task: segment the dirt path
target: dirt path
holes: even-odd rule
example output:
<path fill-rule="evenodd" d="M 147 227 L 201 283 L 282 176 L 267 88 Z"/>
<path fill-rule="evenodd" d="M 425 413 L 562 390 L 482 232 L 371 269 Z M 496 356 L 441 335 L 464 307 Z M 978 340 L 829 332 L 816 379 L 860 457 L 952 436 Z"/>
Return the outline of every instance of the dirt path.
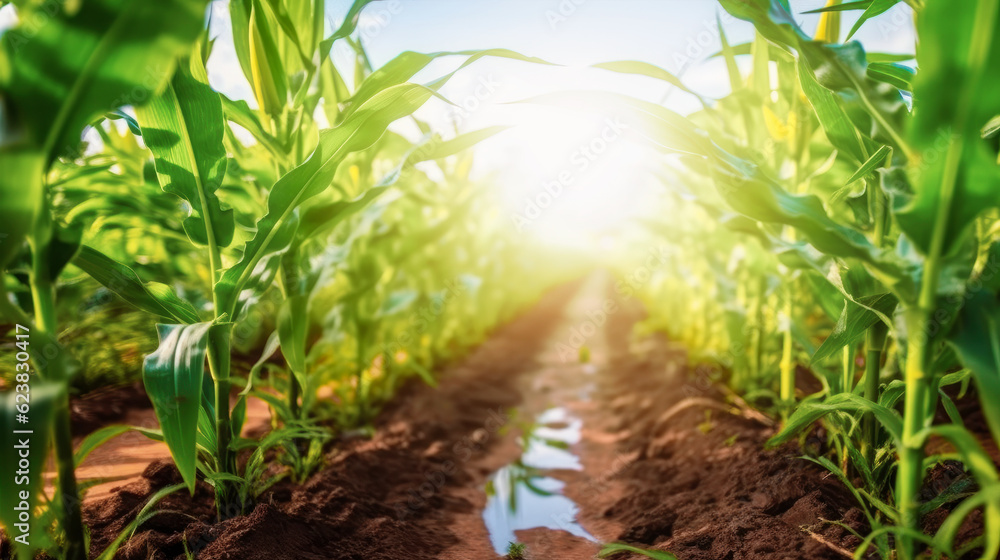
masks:
<path fill-rule="evenodd" d="M 637 340 L 631 336 L 633 325 L 644 315 L 637 301 L 622 299 L 609 290 L 602 304 L 618 303 L 618 311 L 609 315 L 605 328 L 607 356 L 598 371 L 598 384 L 592 400 L 581 409 L 581 416 L 588 427 L 579 448 L 586 470 L 570 480 L 565 492 L 581 506 L 580 522 L 597 530 L 607 527 L 606 540 L 627 543 L 644 548 L 670 551 L 683 560 L 750 559 L 847 559 L 859 541 L 847 531 L 824 520 L 842 521 L 864 535 L 867 530 L 849 492 L 829 473 L 799 458 L 802 451 L 791 446 L 765 452 L 765 441 L 777 431 L 773 421 L 743 406 L 740 400 L 726 393 L 709 378 L 709 368 L 691 368 L 683 349 L 656 336 Z M 644 556 L 623 554 L 615 559 L 640 559 Z"/>
<path fill-rule="evenodd" d="M 689 370 L 683 350 L 659 338 L 634 340 L 630 333 L 642 314 L 638 301 L 620 298 L 606 276 L 595 275 L 584 284 L 536 358 L 536 367 L 520 376 L 518 386 L 523 397 L 517 416 L 537 419 L 556 409 L 580 424 L 579 437 L 568 449 L 578 460 L 577 468 L 561 468 L 538 473 L 564 482 L 558 508 L 547 507 L 545 499 L 522 494 L 522 508 L 545 512 L 530 518 L 538 527 L 514 532 L 532 560 L 593 559 L 602 542 L 624 542 L 645 548 L 671 551 L 684 560 L 753 558 L 768 559 L 840 559 L 858 543 L 847 531 L 822 521 L 843 519 L 863 532 L 849 495 L 829 474 L 798 458 L 799 452 L 793 448 L 764 452 L 764 443 L 776 430 L 772 422 L 761 414 L 733 406 L 715 385 Z M 460 531 L 463 539 L 440 557 L 455 560 L 494 558 L 482 527 L 481 507 L 459 518 L 461 526 L 477 529 Z M 508 444 L 496 448 L 489 456 L 511 462 L 533 453 L 532 445 Z M 580 363 L 580 348 L 589 356 L 589 363 Z M 524 439 L 526 431 L 520 428 L 512 435 Z M 615 558 L 644 558 L 638 555 L 622 555 Z M 581 527 L 592 539 L 578 535 Z M 476 505 L 486 502 L 482 491 Z"/>
<path fill-rule="evenodd" d="M 822 472 L 795 458 L 791 450 L 761 452 L 762 443 L 774 431 L 767 423 L 739 415 L 710 384 L 699 384 L 684 375 L 684 355 L 659 340 L 633 345 L 629 336 L 639 315 L 634 302 L 611 297 L 608 280 L 596 275 L 584 283 L 555 290 L 521 317 L 502 328 L 464 360 L 442 372 L 438 388 L 411 382 L 378 417 L 374 438 L 337 441 L 324 469 L 303 486 L 281 483 L 262 496 L 250 515 L 214 524 L 210 489 L 202 484 L 194 497 L 176 493 L 162 502 L 162 513 L 143 525 L 117 556 L 126 559 L 183 559 L 186 547 L 201 559 L 495 560 L 502 557 L 507 539 L 525 543 L 529 560 L 593 559 L 602 542 L 620 541 L 677 552 L 682 559 L 751 558 L 841 558 L 838 547 L 851 545 L 844 531 L 821 523 L 819 518 L 842 519 L 852 515 L 844 490 Z M 156 490 L 179 479 L 169 462 L 153 462 L 139 478 L 86 505 L 85 515 L 92 529 L 94 553 L 110 542 Z M 144 467 L 140 449 L 127 449 L 133 470 Z"/>

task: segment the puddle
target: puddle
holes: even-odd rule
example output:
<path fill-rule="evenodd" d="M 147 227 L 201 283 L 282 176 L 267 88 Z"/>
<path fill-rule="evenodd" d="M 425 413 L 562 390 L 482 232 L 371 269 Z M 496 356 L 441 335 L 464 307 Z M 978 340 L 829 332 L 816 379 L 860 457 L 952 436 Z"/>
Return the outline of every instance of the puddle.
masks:
<path fill-rule="evenodd" d="M 594 538 L 575 521 L 578 507 L 573 501 L 561 494 L 564 482 L 545 475 L 546 471 L 553 469 L 583 470 L 578 457 L 570 451 L 570 446 L 579 442 L 582 421 L 572 416 L 562 407 L 548 409 L 537 417 L 534 424 L 523 427 L 524 434 L 521 442 L 523 453 L 518 460 L 500 469 L 491 476 L 486 485 L 488 500 L 483 515 L 494 549 L 501 555 L 506 554 L 508 543 L 516 541 L 515 531 L 540 527 L 567 531 L 572 534 L 596 542 Z"/>

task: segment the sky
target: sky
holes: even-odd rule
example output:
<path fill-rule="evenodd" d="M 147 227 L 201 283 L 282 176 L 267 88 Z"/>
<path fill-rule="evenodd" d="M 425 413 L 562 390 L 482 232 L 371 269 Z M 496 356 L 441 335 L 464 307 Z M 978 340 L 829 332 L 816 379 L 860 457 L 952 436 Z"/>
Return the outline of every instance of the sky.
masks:
<path fill-rule="evenodd" d="M 653 207 L 662 187 L 655 175 L 664 158 L 598 108 L 583 111 L 524 101 L 546 93 L 595 90 L 616 92 L 663 104 L 683 114 L 698 108 L 695 99 L 663 82 L 640 76 L 626 76 L 588 66 L 601 62 L 633 59 L 649 62 L 681 77 L 690 88 L 713 99 L 729 93 L 723 60 L 709 57 L 720 49 L 717 21 L 721 23 L 731 45 L 752 40 L 753 26 L 730 16 L 713 0 L 386 0 L 370 4 L 363 13 L 357 30 L 376 68 L 404 51 L 436 52 L 506 48 L 556 64 L 549 66 L 485 57 L 457 74 L 440 92 L 457 106 L 433 99 L 416 114 L 447 137 L 456 129 L 468 131 L 499 124 L 513 127 L 476 147 L 476 176 L 497 175 L 504 213 L 515 230 L 553 242 L 588 243 Z M 210 82 L 223 93 L 255 104 L 232 47 L 227 0 L 213 0 L 211 33 L 219 38 L 209 64 Z M 903 2 L 869 23 L 855 36 L 869 51 L 913 53 L 912 13 Z M 456 68 L 465 57 L 441 57 L 412 80 L 424 84 Z M 824 5 L 826 0 L 792 0 L 793 10 L 804 31 L 813 32 L 819 16 L 801 13 Z M 327 33 L 339 26 L 352 0 L 327 0 Z M 13 22 L 11 5 L 0 10 L 0 31 Z M 333 59 L 347 61 L 349 47 L 336 45 Z M 846 11 L 843 25 L 845 32 L 858 16 Z M 415 129 L 399 122 L 397 131 L 412 134 Z"/>
<path fill-rule="evenodd" d="M 428 52 L 472 50 L 503 47 L 562 66 L 543 66 L 508 60 L 483 59 L 463 70 L 441 92 L 466 110 L 457 111 L 433 100 L 417 114 L 445 131 L 454 120 L 465 131 L 501 123 L 514 127 L 476 147 L 478 172 L 499 172 L 504 210 L 514 228 L 549 242 L 588 244 L 654 206 L 662 188 L 656 174 L 664 158 L 596 110 L 589 112 L 519 102 L 544 93 L 585 90 L 612 91 L 659 103 L 684 114 L 697 108 L 697 100 L 665 83 L 645 77 L 621 75 L 587 66 L 606 61 L 639 60 L 655 64 L 681 77 L 689 87 L 708 97 L 722 97 L 729 90 L 723 60 L 709 58 L 722 47 L 716 25 L 720 20 L 731 45 L 753 40 L 753 25 L 733 18 L 713 0 L 391 0 L 372 4 L 364 12 L 358 29 L 374 65 L 379 66 L 405 50 Z M 870 51 L 913 53 L 912 12 L 902 3 L 863 28 L 855 37 Z M 814 31 L 819 16 L 800 13 L 823 6 L 826 0 L 791 0 L 798 20 L 807 33 Z M 427 82 L 461 64 L 462 57 L 449 57 L 431 65 L 413 80 Z M 327 6 L 332 24 L 339 24 L 350 0 L 331 0 Z M 857 15 L 845 15 L 844 32 L 852 25 Z"/>

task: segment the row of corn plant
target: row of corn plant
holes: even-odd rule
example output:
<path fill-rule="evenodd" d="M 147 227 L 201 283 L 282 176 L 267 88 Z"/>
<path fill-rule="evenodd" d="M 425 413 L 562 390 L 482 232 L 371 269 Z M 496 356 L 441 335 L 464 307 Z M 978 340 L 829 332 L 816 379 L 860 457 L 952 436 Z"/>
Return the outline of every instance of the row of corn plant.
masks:
<path fill-rule="evenodd" d="M 424 85 L 407 82 L 437 57 L 462 57 L 457 71 L 486 55 L 531 60 L 506 50 L 423 54 L 407 52 L 374 69 L 361 42 L 351 36 L 368 0 L 355 1 L 340 27 L 324 37 L 325 2 L 230 1 L 233 47 L 254 99 L 230 99 L 212 87 L 208 69 L 215 43 L 206 30 L 206 2 L 180 0 L 155 6 L 123 0 L 91 0 L 54 9 L 29 2 L 15 2 L 19 24 L 4 33 L 0 75 L 3 106 L 2 157 L 5 235 L 2 246 L 4 323 L 30 329 L 36 380 L 32 379 L 35 472 L 39 474 L 51 428 L 58 472 L 57 499 L 42 508 L 51 538 L 16 547 L 21 558 L 30 558 L 38 547 L 59 558 L 86 559 L 89 547 L 73 468 L 98 444 L 130 428 L 111 426 L 92 435 L 74 452 L 70 436 L 68 389 L 77 362 L 58 344 L 57 289 L 75 290 L 83 273 L 126 302 L 159 319 L 159 347 L 145 359 L 142 376 L 161 428 L 142 432 L 166 443 L 189 492 L 200 478 L 213 486 L 219 519 L 241 514 L 270 482 L 264 454 L 275 448 L 295 479 L 304 480 L 319 464 L 331 429 L 363 425 L 405 377 L 416 375 L 433 384 L 432 367 L 480 340 L 490 328 L 539 293 L 533 288 L 505 291 L 501 279 L 519 271 L 515 238 L 500 233 L 500 218 L 480 219 L 492 205 L 470 175 L 471 157 L 459 152 L 503 130 L 498 128 L 442 136 L 413 116 L 455 72 Z M 249 394 L 267 401 L 274 414 L 273 431 L 260 442 L 241 438 Z M 5 491 L 3 526 L 13 535 L 16 496 Z M 415 139 L 388 130 L 403 118 L 420 130 Z M 18 406 L 13 395 L 4 398 L 4 423 L 12 419 Z M 235 371 L 233 357 L 257 364 Z M 34 511 L 40 473 L 29 492 Z M 18 467 L 5 459 L 4 473 Z"/>
<path fill-rule="evenodd" d="M 69 421 L 68 387 L 74 372 L 74 360 L 59 344 L 56 311 L 56 281 L 79 247 L 81 231 L 54 221 L 47 183 L 79 156 L 80 135 L 85 126 L 109 112 L 152 95 L 169 79 L 177 57 L 186 56 L 201 31 L 206 2 L 175 1 L 152 4 L 112 0 L 91 2 L 86 11 L 57 4 L 16 2 L 20 20 L 34 22 L 7 30 L 0 39 L 0 101 L 2 105 L 0 152 L 3 233 L 0 266 L 5 272 L 0 297 L 5 322 L 16 323 L 27 334 L 22 351 L 32 360 L 17 383 L 30 389 L 30 402 L 19 402 L 18 392 L 5 396 L 3 414 L 6 427 L 23 404 L 30 404 L 30 430 L 34 432 L 33 466 L 29 484 L 19 492 L 3 490 L 3 524 L 10 530 L 17 522 L 30 524 L 31 545 L 18 547 L 20 558 L 32 558 L 32 547 L 48 543 L 61 549 L 65 558 L 82 560 L 88 556 L 74 469 L 75 463 Z M 51 431 L 57 470 L 56 497 L 51 506 L 58 514 L 58 529 L 51 540 L 32 512 Z M 17 470 L 16 458 L 5 453 L 4 478 Z M 29 520 L 18 517 L 14 507 L 26 501 Z M 8 295 L 13 289 L 24 294 L 15 301 Z M 11 430 L 4 429 L 5 444 L 13 435 Z"/>
<path fill-rule="evenodd" d="M 900 2 L 828 2 L 815 34 L 803 31 L 788 0 L 720 1 L 723 10 L 755 25 L 755 38 L 747 44 L 730 45 L 720 24 L 721 52 L 730 79 L 731 93 L 684 117 L 656 104 L 622 96 L 600 95 L 606 106 L 617 106 L 652 143 L 676 157 L 665 162 L 665 212 L 690 217 L 681 225 L 652 217 L 644 227 L 653 236 L 674 241 L 673 267 L 664 267 L 642 290 L 652 311 L 650 326 L 664 328 L 694 347 L 697 357 L 724 364 L 734 387 L 775 404 L 785 423 L 771 444 L 786 443 L 822 419 L 830 434 L 830 452 L 812 459 L 833 471 L 856 492 L 873 528 L 855 554 L 860 559 L 873 544 L 884 557 L 915 558 L 923 547 L 954 558 L 979 548 L 982 558 L 994 558 L 1000 550 L 1000 512 L 996 466 L 982 445 L 997 446 L 996 285 L 998 154 L 996 139 L 1000 101 L 987 93 L 1000 77 L 1000 21 L 995 0 L 911 2 L 918 40 L 915 56 L 866 52 L 859 41 L 841 42 L 840 15 L 854 9 L 862 14 L 846 37 Z M 929 502 L 920 502 L 920 492 L 927 469 L 946 457 L 960 459 L 969 473 L 966 481 Z M 993 437 L 979 438 L 967 431 L 946 386 L 957 384 L 962 395 L 973 382 Z M 983 509 L 984 534 L 971 542 L 954 543 L 959 525 L 977 507 Z M 959 503 L 935 535 L 922 534 L 921 515 L 945 503 Z M 795 386 L 798 366 L 808 366 L 822 382 L 821 392 L 806 396 Z M 675 82 L 664 70 L 633 62 L 632 72 Z M 949 452 L 926 455 L 929 440 L 947 441 Z M 940 407 L 949 421 L 934 423 Z"/>

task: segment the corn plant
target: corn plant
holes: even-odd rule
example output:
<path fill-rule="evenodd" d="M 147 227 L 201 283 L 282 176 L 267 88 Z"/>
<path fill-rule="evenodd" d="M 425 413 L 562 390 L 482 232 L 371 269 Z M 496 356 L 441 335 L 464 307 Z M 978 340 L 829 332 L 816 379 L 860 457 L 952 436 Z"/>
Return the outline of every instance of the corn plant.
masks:
<path fill-rule="evenodd" d="M 49 173 L 76 158 L 83 128 L 106 113 L 128 104 L 138 104 L 161 89 L 171 73 L 174 59 L 188 51 L 201 29 L 206 2 L 192 1 L 163 2 L 155 5 L 122 1 L 92 1 L 72 12 L 60 3 L 39 30 L 15 27 L 3 33 L 0 60 L 4 115 L 0 154 L 4 174 L 0 187 L 4 202 L 2 217 L 7 229 L 0 264 L 7 274 L 25 263 L 30 294 L 16 304 L 9 298 L 7 276 L 0 296 L 6 318 L 31 330 L 33 342 L 42 349 L 48 348 L 50 357 L 42 363 L 40 350 L 32 352 L 38 377 L 55 389 L 40 389 L 38 431 L 45 432 L 51 421 L 58 474 L 58 493 L 63 517 L 59 520 L 66 559 L 86 558 L 86 541 L 80 513 L 69 424 L 68 384 L 73 373 L 73 359 L 59 347 L 56 319 L 56 279 L 78 248 L 80 232 L 54 221 L 47 186 Z M 22 2 L 18 15 L 21 21 L 32 17 L 42 6 Z M 29 247 L 25 261 L 18 261 L 25 241 Z M 27 559 L 33 552 L 22 546 L 18 554 Z M 126 44 L 141 45 L 141 48 L 123 49 Z M 46 446 L 39 446 L 35 454 L 43 454 Z"/>
<path fill-rule="evenodd" d="M 285 424 L 282 440 L 293 440 L 288 449 L 295 456 L 296 440 L 323 437 L 303 414 L 304 388 L 313 389 L 305 357 L 309 346 L 309 296 L 342 260 L 360 263 L 350 281 L 356 297 L 341 297 L 354 306 L 357 404 L 365 417 L 363 373 L 370 361 L 376 322 L 402 310 L 396 293 L 381 303 L 384 261 L 377 246 L 354 230 L 342 253 L 328 256 L 316 275 L 309 272 L 340 223 L 359 225 L 378 217 L 352 220 L 399 181 L 411 181 L 414 163 L 443 159 L 500 131 L 496 129 L 468 133 L 447 141 L 431 135 L 416 144 L 386 133 L 388 126 L 423 105 L 455 72 L 424 86 L 405 82 L 433 59 L 457 53 L 402 54 L 377 72 L 372 69 L 362 45 L 349 37 L 367 0 L 354 3 L 342 27 L 322 41 L 323 2 L 289 8 L 281 3 L 252 0 L 230 2 L 235 47 L 240 65 L 254 93 L 255 109 L 243 100 L 233 101 L 211 88 L 206 67 L 214 43 L 202 34 L 190 52 L 177 51 L 167 58 L 173 77 L 146 102 L 113 114 L 151 153 L 160 194 L 146 191 L 154 207 L 164 208 L 160 228 L 173 233 L 170 241 L 191 263 L 174 269 L 137 269 L 138 263 L 128 263 L 135 247 L 116 248 L 107 229 L 94 232 L 73 258 L 74 264 L 132 305 L 167 320 L 159 327 L 160 347 L 146 359 L 142 375 L 166 443 L 188 489 L 193 492 L 199 470 L 215 488 L 219 518 L 241 513 L 259 489 L 249 468 L 240 474 L 235 455 L 249 444 L 239 437 L 252 375 L 234 409 L 231 405 L 233 328 L 277 284 L 280 297 L 276 339 L 291 370 L 283 404 L 268 398 Z M 145 189 L 150 182 L 147 164 L 131 150 L 123 149 L 122 126 L 103 126 L 97 129 L 116 162 L 116 181 Z M 108 191 L 104 206 L 73 205 L 74 186 L 86 181 L 82 173 L 59 184 L 60 199 L 75 223 L 94 213 L 106 216 L 115 200 Z M 356 53 L 353 90 L 329 57 L 331 47 L 343 39 Z M 486 55 L 526 59 L 508 51 L 466 52 L 463 67 Z M 413 238 L 432 242 L 449 223 L 433 225 Z M 147 228 L 156 220 L 129 221 L 127 210 L 117 223 Z M 296 478 L 302 480 L 310 468 L 299 457 Z M 249 143 L 236 137 L 235 124 L 253 137 Z M 406 254 L 420 251 L 420 242 L 400 249 Z M 378 179 L 376 164 L 391 164 Z M 322 114 L 331 126 L 325 129 L 316 119 Z M 117 260 L 98 248 L 113 247 Z M 271 343 L 262 360 L 278 348 Z"/>
<path fill-rule="evenodd" d="M 897 64 L 908 57 L 866 52 L 858 42 L 838 43 L 840 32 L 833 14 L 854 9 L 865 10 L 854 30 L 896 3 L 829 3 L 815 37 L 803 31 L 792 16 L 790 3 L 778 0 L 721 3 L 734 16 L 754 23 L 757 37 L 748 45 L 729 45 L 721 34 L 733 94 L 685 118 L 658 105 L 622 96 L 601 95 L 600 101 L 618 106 L 638 119 L 638 129 L 664 151 L 685 154 L 679 174 L 685 200 L 695 199 L 715 223 L 699 232 L 733 254 L 764 249 L 779 259 L 768 267 L 783 286 L 776 298 L 761 290 L 768 309 L 782 308 L 778 395 L 788 411 L 795 396 L 793 370 L 803 347 L 817 369 L 836 359 L 838 375 L 825 380 L 825 391 L 798 404 L 772 443 L 784 442 L 824 416 L 835 434 L 843 464 L 822 463 L 850 481 L 847 469 L 860 473 L 868 488 L 858 498 L 871 505 L 873 531 L 857 554 L 873 543 L 889 555 L 888 533 L 895 533 L 899 557 L 914 558 L 920 541 L 953 556 L 955 528 L 973 507 L 985 507 L 984 559 L 997 554 L 996 471 L 980 446 L 962 426 L 953 404 L 940 388 L 975 377 L 988 411 L 995 370 L 986 360 L 992 346 L 971 332 L 989 332 L 989 306 L 966 307 L 967 298 L 984 303 L 991 291 L 997 173 L 996 100 L 971 93 L 994 82 L 997 75 L 996 2 L 967 2 L 950 20 L 944 12 L 957 7 L 944 2 L 913 3 L 920 42 L 915 56 L 919 72 Z M 954 513 L 935 538 L 920 534 L 918 493 L 928 464 L 923 448 L 931 434 L 952 442 L 981 490 Z M 837 321 L 820 335 L 796 336 L 795 322 L 817 316 L 817 312 Z M 729 359 L 729 365 L 762 376 L 759 344 L 754 342 L 750 358 Z M 861 383 L 855 384 L 854 351 L 863 341 L 866 360 Z M 747 301 L 748 287 L 712 294 L 724 301 Z M 939 401 L 951 417 L 952 425 L 931 425 Z M 754 59 L 749 76 L 742 76 L 735 59 L 748 54 Z M 733 332 L 715 339 L 722 354 L 732 353 Z M 711 231 L 719 224 L 744 236 L 743 241 Z M 663 71 L 646 67 L 640 74 L 676 81 Z M 699 273 L 701 279 L 720 276 L 719 263 Z M 732 311 L 741 317 L 759 313 L 756 304 Z M 969 369 L 945 375 L 958 367 L 956 354 Z M 895 467 L 895 492 L 886 488 Z M 903 379 L 881 383 L 901 370 Z"/>

